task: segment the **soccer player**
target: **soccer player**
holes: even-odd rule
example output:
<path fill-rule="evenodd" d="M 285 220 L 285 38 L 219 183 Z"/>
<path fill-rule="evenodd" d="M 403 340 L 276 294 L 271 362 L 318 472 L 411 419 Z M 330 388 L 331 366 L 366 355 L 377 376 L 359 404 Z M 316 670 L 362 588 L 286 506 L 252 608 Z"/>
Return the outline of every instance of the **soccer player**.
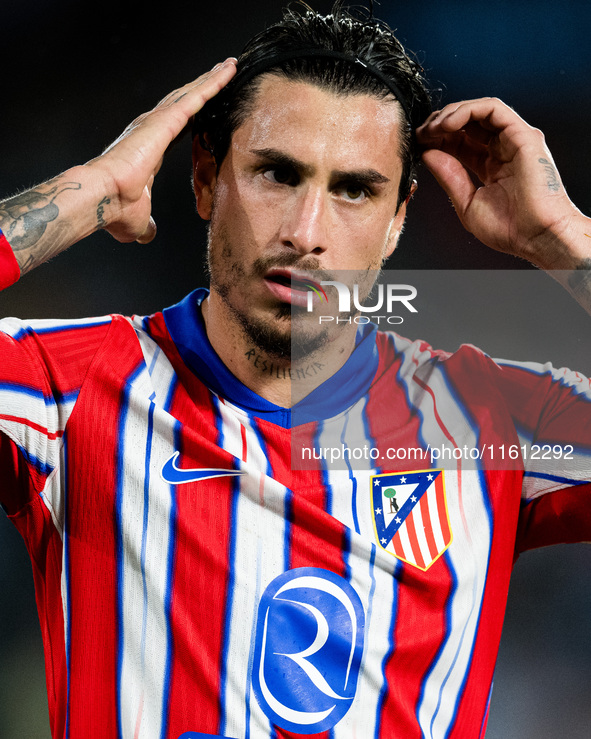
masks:
<path fill-rule="evenodd" d="M 464 226 L 488 246 L 527 258 L 542 269 L 562 270 L 564 285 L 589 309 L 590 223 L 568 200 L 541 134 L 497 99 L 465 101 L 432 113 L 420 71 L 383 24 L 353 19 L 337 5 L 332 16 L 293 12 L 251 41 L 244 52 L 170 95 L 130 125 L 104 154 L 0 205 L 0 278 L 4 285 L 101 227 L 121 241 L 149 242 L 156 233 L 150 210 L 151 188 L 166 149 L 195 116 L 194 183 L 199 214 L 209 221 L 210 287 L 151 317 L 112 316 L 74 321 L 4 321 L 1 326 L 0 449 L 2 502 L 31 553 L 45 652 L 52 734 L 56 737 L 303 736 L 482 737 L 514 555 L 531 546 L 590 538 L 590 382 L 576 372 L 493 360 L 468 346 L 452 355 L 352 322 L 341 331 L 318 329 L 306 314 L 307 295 L 338 281 L 343 269 L 362 276 L 376 270 L 397 245 L 413 186 L 418 153 L 451 198 Z M 317 452 L 340 443 L 348 464 L 338 470 Z M 428 462 L 389 457 L 390 449 L 432 451 Z M 290 410 L 299 369 L 306 382 L 306 395 Z M 303 470 L 292 463 L 292 451 L 314 451 Z M 454 452 L 446 465 L 431 464 L 434 448 Z M 489 457 L 471 464 L 463 449 L 489 449 Z M 351 463 L 352 450 L 365 448 L 378 454 Z M 504 465 L 493 456 L 501 448 L 514 451 Z M 395 489 L 398 510 L 385 512 Z"/>

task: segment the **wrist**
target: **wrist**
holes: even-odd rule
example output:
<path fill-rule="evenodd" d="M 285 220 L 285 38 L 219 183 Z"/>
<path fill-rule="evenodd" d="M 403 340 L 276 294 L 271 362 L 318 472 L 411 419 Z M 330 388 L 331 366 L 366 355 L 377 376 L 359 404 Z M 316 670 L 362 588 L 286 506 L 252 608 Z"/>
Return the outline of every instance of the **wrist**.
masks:
<path fill-rule="evenodd" d="M 569 271 L 579 269 L 585 264 L 589 267 L 591 256 L 591 219 L 583 215 L 580 211 L 576 210 L 576 212 L 560 221 L 530 241 L 528 245 L 528 259 L 536 266 L 545 271 Z"/>
<path fill-rule="evenodd" d="M 113 169 L 107 152 L 83 165 L 87 178 L 91 181 L 93 197 L 92 212 L 94 219 L 93 230 L 104 229 L 118 241 L 125 243 L 137 240 L 143 243 L 140 239 L 147 232 L 155 232 L 155 226 L 151 218 L 151 186 L 155 175 L 150 176 L 146 182 L 135 174 L 130 165 L 117 162 L 117 167 Z"/>
<path fill-rule="evenodd" d="M 100 165 L 100 157 L 72 169 L 77 175 L 84 191 L 85 225 L 87 231 L 86 235 L 98 230 L 106 229 L 118 219 L 121 210 L 117 194 L 117 187 L 109 173 Z"/>
<path fill-rule="evenodd" d="M 102 189 L 106 183 L 95 177 L 84 165 L 70 169 L 50 180 L 0 203 L 0 225 L 9 243 L 21 273 L 25 273 L 97 230 L 97 203 L 105 197 Z"/>

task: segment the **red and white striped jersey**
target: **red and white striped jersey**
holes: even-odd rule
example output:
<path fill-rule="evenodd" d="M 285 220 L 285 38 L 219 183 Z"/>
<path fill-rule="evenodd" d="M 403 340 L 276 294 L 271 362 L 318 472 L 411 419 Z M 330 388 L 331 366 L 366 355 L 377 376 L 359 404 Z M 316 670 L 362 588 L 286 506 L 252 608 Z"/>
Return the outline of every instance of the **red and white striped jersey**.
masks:
<path fill-rule="evenodd" d="M 312 735 L 325 738 L 464 739 L 483 736 L 511 569 L 518 552 L 530 547 L 591 538 L 591 387 L 582 375 L 548 366 L 495 361 L 469 345 L 450 355 L 394 335 L 365 329 L 347 364 L 292 413 L 260 398 L 229 373 L 208 342 L 198 306 L 206 292 L 197 290 L 176 306 L 148 318 L 109 317 L 76 321 L 0 322 L 0 450 L 2 503 L 26 542 L 32 560 L 45 653 L 52 736 L 145 739 L 206 735 L 251 739 Z"/>

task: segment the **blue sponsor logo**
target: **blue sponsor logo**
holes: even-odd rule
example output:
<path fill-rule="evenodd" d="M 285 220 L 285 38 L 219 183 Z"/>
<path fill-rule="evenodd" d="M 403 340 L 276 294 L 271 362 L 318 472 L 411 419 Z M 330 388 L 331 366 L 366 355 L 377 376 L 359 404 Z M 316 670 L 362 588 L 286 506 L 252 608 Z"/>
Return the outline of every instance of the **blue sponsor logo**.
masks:
<path fill-rule="evenodd" d="M 345 579 L 327 570 L 316 568 L 297 568 L 284 573 L 273 580 L 262 595 L 258 611 L 253 677 L 253 687 L 261 708 L 271 722 L 280 727 L 301 734 L 312 734 L 328 730 L 337 724 L 349 710 L 355 695 L 363 649 L 365 617 L 361 601 L 355 590 Z"/>

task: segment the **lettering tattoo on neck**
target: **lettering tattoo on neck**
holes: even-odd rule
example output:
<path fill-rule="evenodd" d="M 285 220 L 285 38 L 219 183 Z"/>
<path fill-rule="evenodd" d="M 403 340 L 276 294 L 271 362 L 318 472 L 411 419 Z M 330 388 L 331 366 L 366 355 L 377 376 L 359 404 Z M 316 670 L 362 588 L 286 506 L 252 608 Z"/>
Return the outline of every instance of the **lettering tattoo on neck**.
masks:
<path fill-rule="evenodd" d="M 266 374 L 277 379 L 296 380 L 305 380 L 318 375 L 323 370 L 324 364 L 317 362 L 313 362 L 305 366 L 295 367 L 286 367 L 276 363 L 253 348 L 245 352 L 245 356 L 261 374 Z"/>
<path fill-rule="evenodd" d="M 548 189 L 554 192 L 558 192 L 560 189 L 560 182 L 559 182 L 556 170 L 552 164 L 545 158 L 539 158 L 538 162 L 544 165 L 544 169 L 546 173 L 547 177 L 547 185 Z"/>

